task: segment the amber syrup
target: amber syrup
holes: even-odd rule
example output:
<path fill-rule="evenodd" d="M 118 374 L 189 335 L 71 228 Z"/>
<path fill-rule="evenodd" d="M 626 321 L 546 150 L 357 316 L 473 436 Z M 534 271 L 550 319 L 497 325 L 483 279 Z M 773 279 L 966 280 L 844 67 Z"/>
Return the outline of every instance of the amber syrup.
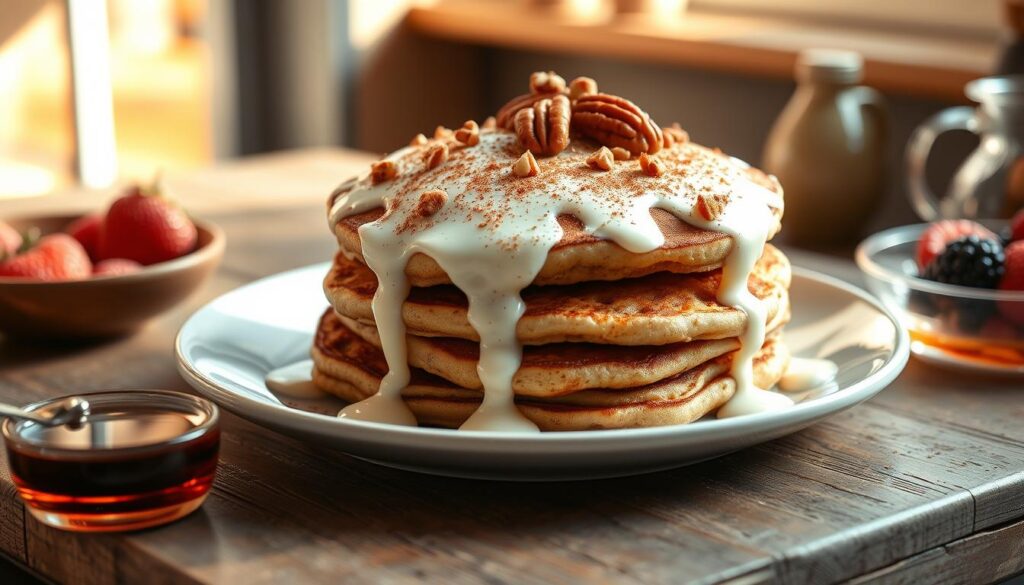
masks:
<path fill-rule="evenodd" d="M 200 416 L 195 413 L 136 409 L 95 413 L 82 428 L 48 427 L 36 424 L 20 425 L 17 431 L 19 441 L 7 441 L 7 455 L 12 476 L 19 492 L 32 514 L 48 524 L 80 531 L 131 530 L 164 523 L 188 514 L 201 504 L 213 482 L 218 458 L 220 432 L 216 425 L 200 425 Z"/>

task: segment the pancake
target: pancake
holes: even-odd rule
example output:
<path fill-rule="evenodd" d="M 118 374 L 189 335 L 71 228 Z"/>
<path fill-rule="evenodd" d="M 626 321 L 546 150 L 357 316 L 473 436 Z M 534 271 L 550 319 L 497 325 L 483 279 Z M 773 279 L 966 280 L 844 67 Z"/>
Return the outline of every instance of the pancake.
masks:
<path fill-rule="evenodd" d="M 697 341 L 651 346 L 619 346 L 589 343 L 563 343 L 528 346 L 524 348 L 522 363 L 513 380 L 513 391 L 522 396 L 556 396 L 591 388 L 628 388 L 656 382 L 683 372 L 740 347 L 737 338 Z M 407 339 L 408 361 L 410 365 L 441 377 L 464 388 L 483 390 L 477 369 L 479 345 L 472 341 L 446 337 L 420 337 L 409 335 Z M 375 328 L 339 316 L 329 308 L 320 321 L 319 329 L 327 331 L 338 326 L 337 321 L 364 340 L 380 348 L 380 341 Z M 774 333 L 788 320 L 789 314 L 787 310 L 778 314 L 776 320 L 768 324 L 768 331 Z"/>
<path fill-rule="evenodd" d="M 681 274 L 663 272 L 613 283 L 600 281 L 558 286 L 532 286 L 523 290 L 521 295 L 526 304 L 526 312 L 517 324 L 517 337 L 523 344 L 542 344 L 566 342 L 585 342 L 621 345 L 655 345 L 740 336 L 746 326 L 746 313 L 736 308 L 721 305 L 715 300 L 722 272 L 712 271 L 703 273 Z M 414 287 L 403 306 L 403 316 L 409 333 L 420 336 L 453 337 L 478 341 L 479 337 L 468 321 L 466 296 L 451 284 L 426 288 Z M 373 322 L 371 303 L 377 284 L 375 274 L 362 264 L 339 253 L 324 283 L 326 296 L 338 314 L 368 325 Z M 789 262 L 779 250 L 768 244 L 749 280 L 750 291 L 766 303 L 769 323 L 788 308 L 788 290 L 791 274 Z"/>
<path fill-rule="evenodd" d="M 655 383 L 626 389 L 595 389 L 546 398 L 517 396 L 516 403 L 521 412 L 545 431 L 563 431 L 658 426 L 691 422 L 713 411 L 726 402 L 735 391 L 735 383 L 728 374 L 732 353 L 720 356 L 684 372 Z M 388 368 L 381 351 L 336 321 L 337 326 L 318 330 L 313 353 L 315 366 L 313 380 L 323 390 L 350 402 L 361 400 L 374 394 Z M 411 383 L 403 390 L 402 397 L 422 425 L 457 428 L 477 409 L 483 397 L 480 391 L 463 388 L 417 368 L 411 368 Z M 769 388 L 779 380 L 788 362 L 788 352 L 779 337 L 771 337 L 754 359 L 755 384 Z"/>
<path fill-rule="evenodd" d="M 733 245 L 731 235 L 694 227 L 662 209 L 654 208 L 650 214 L 666 239 L 662 246 L 647 253 L 633 253 L 613 242 L 590 234 L 580 219 L 570 214 L 559 215 L 558 222 L 564 234 L 550 251 L 533 284 L 543 285 L 567 284 L 598 280 L 617 280 L 642 276 L 662 271 L 684 273 L 713 270 L 720 267 Z M 726 181 L 729 176 L 742 175 L 780 195 L 777 206 L 772 208 L 775 223 L 769 234 L 769 238 L 778 232 L 783 211 L 781 187 L 773 177 L 751 167 L 746 167 L 719 152 L 691 143 L 673 145 L 657 155 L 666 168 L 658 183 L 666 190 L 684 189 L 695 190 L 694 186 L 705 176 L 712 173 Z M 445 165 L 433 173 L 413 175 L 405 189 L 419 191 L 443 187 L 475 166 L 474 149 L 454 149 Z M 501 138 L 508 144 L 498 147 L 494 162 L 485 167 L 473 188 L 478 193 L 488 189 L 507 190 L 508 169 L 522 152 L 513 134 Z M 362 261 L 362 246 L 358 231 L 360 227 L 381 217 L 385 210 L 380 207 L 343 218 L 332 227 L 339 244 L 350 256 Z M 575 140 L 572 146 L 556 156 L 542 160 L 547 176 L 578 175 L 597 145 L 583 140 Z M 637 164 L 618 164 L 610 172 L 594 174 L 592 188 L 599 191 L 614 191 L 619 196 L 630 196 L 637 187 Z M 405 271 L 412 285 L 422 287 L 451 283 L 449 277 L 433 259 L 423 253 L 415 253 L 409 259 Z M 346 191 L 350 183 L 337 189 L 328 202 L 329 211 L 338 197 Z M 413 154 L 396 158 L 399 168 L 415 164 L 407 161 Z M 647 181 L 643 187 L 648 193 L 658 189 Z M 516 183 L 523 189 L 524 182 L 542 179 L 537 177 Z M 557 186 L 551 185 L 552 196 L 557 196 Z"/>

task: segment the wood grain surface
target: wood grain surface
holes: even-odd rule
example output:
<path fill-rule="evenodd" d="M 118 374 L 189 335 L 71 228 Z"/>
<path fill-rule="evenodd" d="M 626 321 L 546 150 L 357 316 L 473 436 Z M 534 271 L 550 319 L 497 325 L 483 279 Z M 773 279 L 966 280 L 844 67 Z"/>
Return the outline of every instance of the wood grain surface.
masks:
<path fill-rule="evenodd" d="M 831 583 L 854 579 L 861 583 L 994 582 L 1024 570 L 1024 387 L 1012 380 L 969 377 L 912 363 L 902 376 L 876 399 L 794 435 L 695 466 L 638 477 L 574 483 L 523 484 L 438 478 L 380 467 L 313 444 L 303 444 L 227 414 L 217 483 L 205 505 L 196 513 L 170 526 L 129 534 L 84 537 L 49 529 L 27 516 L 3 465 L 0 471 L 0 552 L 58 584 L 136 583 L 385 583 L 389 582 L 640 583 Z M 95 389 L 158 388 L 188 390 L 174 368 L 172 340 L 182 321 L 205 301 L 255 278 L 329 258 L 334 246 L 323 219 L 323 199 L 335 184 L 370 159 L 358 153 L 320 150 L 250 161 L 168 179 L 193 212 L 220 224 L 228 234 L 228 249 L 222 269 L 200 294 L 132 338 L 91 345 L 30 344 L 10 339 L 0 340 L 0 400 L 16 403 Z M 6 215 L 99 200 L 101 195 L 80 193 L 47 201 L 13 203 L 3 209 Z M 850 281 L 858 278 L 852 264 L 793 252 L 793 263 L 832 272 Z"/>

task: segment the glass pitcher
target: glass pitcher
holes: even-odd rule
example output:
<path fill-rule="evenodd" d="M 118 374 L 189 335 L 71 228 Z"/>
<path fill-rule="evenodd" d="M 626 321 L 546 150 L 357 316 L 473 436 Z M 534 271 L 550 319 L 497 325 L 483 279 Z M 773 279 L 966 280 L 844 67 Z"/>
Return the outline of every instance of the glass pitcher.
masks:
<path fill-rule="evenodd" d="M 918 214 L 924 220 L 931 221 L 941 218 L 995 218 L 1008 217 L 1024 206 L 1024 96 L 1024 74 L 976 79 L 965 86 L 965 94 L 972 100 L 979 103 L 980 107 L 962 106 L 943 110 L 918 127 L 908 143 L 906 154 L 909 196 Z M 925 166 L 930 151 L 938 136 L 949 130 L 967 130 L 980 136 L 981 142 L 956 172 L 946 196 L 940 199 L 928 188 L 925 177 Z"/>

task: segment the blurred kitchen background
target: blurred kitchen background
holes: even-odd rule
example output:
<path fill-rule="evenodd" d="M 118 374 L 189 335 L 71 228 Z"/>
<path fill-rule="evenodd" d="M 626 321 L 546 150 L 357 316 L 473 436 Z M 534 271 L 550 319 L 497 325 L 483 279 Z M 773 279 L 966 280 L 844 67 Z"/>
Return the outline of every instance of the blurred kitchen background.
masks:
<path fill-rule="evenodd" d="M 883 93 L 887 109 L 884 194 L 864 231 L 915 220 L 905 194 L 902 153 L 913 129 L 942 108 L 969 103 L 962 92 L 965 82 L 1016 66 L 1015 1 L 1004 0 L 579 0 L 75 0 L 4 0 L 0 15 L 0 198 L 39 196 L 77 185 L 100 189 L 119 181 L 148 178 L 158 169 L 175 172 L 241 156 L 285 149 L 339 146 L 383 152 L 402 146 L 416 133 L 488 116 L 510 97 L 524 92 L 530 71 L 553 69 L 568 79 L 583 74 L 597 79 L 602 89 L 630 97 L 663 123 L 679 121 L 694 140 L 759 165 L 770 129 L 795 90 L 794 67 L 799 51 L 810 48 L 854 49 L 864 57 L 864 83 Z M 960 131 L 942 139 L 929 165 L 930 182 L 940 193 L 963 157 L 979 143 L 975 136 Z"/>

